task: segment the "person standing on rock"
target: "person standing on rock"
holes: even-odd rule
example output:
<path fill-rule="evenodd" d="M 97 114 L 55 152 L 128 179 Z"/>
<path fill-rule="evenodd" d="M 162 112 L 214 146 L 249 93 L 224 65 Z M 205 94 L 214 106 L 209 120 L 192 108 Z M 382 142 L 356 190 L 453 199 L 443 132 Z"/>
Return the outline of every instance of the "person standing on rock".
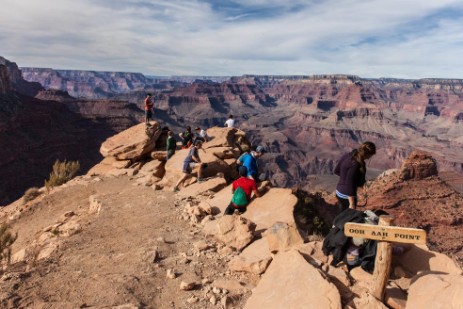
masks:
<path fill-rule="evenodd" d="M 202 163 L 199 156 L 198 151 L 202 146 L 202 141 L 198 140 L 190 147 L 190 149 L 187 156 L 184 161 L 183 170 L 184 175 L 176 184 L 173 189 L 174 193 L 179 191 L 179 186 L 184 183 L 187 178 L 191 177 L 192 169 L 199 166 L 198 173 L 198 181 L 199 183 L 203 181 L 202 174 L 203 174 L 203 170 L 208 164 Z"/>
<path fill-rule="evenodd" d="M 166 149 L 167 153 L 166 156 L 166 160 L 169 160 L 175 153 L 177 145 L 177 142 L 172 131 L 169 130 L 167 134 L 168 136 L 166 143 Z"/>
<path fill-rule="evenodd" d="M 153 109 L 154 105 L 152 99 L 152 94 L 150 93 L 148 93 L 144 101 L 145 117 L 145 122 L 146 126 L 151 126 L 150 121 L 153 115 Z"/>
<path fill-rule="evenodd" d="M 365 160 L 367 160 L 376 154 L 376 147 L 374 143 L 368 141 L 361 144 L 359 148 L 345 154 L 341 157 L 334 170 L 334 174 L 340 176 L 336 189 L 336 196 L 340 205 L 339 213 L 347 208 L 356 209 L 357 203 L 357 188 L 361 187 L 365 184 L 366 166 Z"/>
<path fill-rule="evenodd" d="M 232 200 L 226 209 L 224 213 L 226 215 L 232 215 L 236 209 L 240 214 L 245 212 L 247 210 L 247 206 L 251 200 L 251 196 L 253 192 L 256 197 L 260 197 L 261 196 L 257 188 L 256 181 L 255 183 L 254 179 L 247 178 L 248 172 L 247 168 L 244 166 L 240 166 L 239 171 L 240 178 L 233 182 L 232 187 L 233 196 Z M 242 188 L 241 189 L 245 195 L 245 201 L 244 205 L 236 205 L 234 199 L 240 198 L 236 196 L 236 192 L 238 188 Z"/>
<path fill-rule="evenodd" d="M 226 121 L 224 125 L 225 127 L 234 128 L 235 125 L 235 121 L 233 115 L 229 115 L 229 117 Z"/>

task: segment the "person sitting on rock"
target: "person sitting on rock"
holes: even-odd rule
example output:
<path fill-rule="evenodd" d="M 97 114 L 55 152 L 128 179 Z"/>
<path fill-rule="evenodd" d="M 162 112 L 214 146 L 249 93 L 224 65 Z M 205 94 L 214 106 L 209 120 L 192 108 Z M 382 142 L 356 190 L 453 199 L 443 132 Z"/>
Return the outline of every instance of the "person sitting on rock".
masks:
<path fill-rule="evenodd" d="M 198 140 L 198 139 L 203 141 L 204 142 L 208 141 L 208 137 L 207 132 L 203 129 L 199 128 L 201 127 L 196 127 L 195 132 L 194 140 Z"/>
<path fill-rule="evenodd" d="M 183 170 L 184 175 L 176 184 L 173 189 L 174 193 L 179 191 L 179 186 L 184 183 L 187 178 L 191 177 L 192 169 L 199 166 L 198 173 L 198 181 L 199 183 L 203 181 L 202 175 L 203 173 L 203 169 L 207 167 L 207 164 L 201 162 L 201 160 L 199 156 L 198 151 L 202 146 L 202 141 L 198 140 L 191 146 L 187 156 L 184 161 Z"/>
<path fill-rule="evenodd" d="M 260 197 L 261 195 L 257 189 L 256 183 L 253 179 L 247 178 L 248 172 L 247 168 L 244 166 L 240 166 L 239 170 L 240 178 L 233 182 L 232 187 L 233 196 L 232 200 L 226 209 L 224 213 L 226 215 L 232 215 L 236 209 L 240 214 L 245 212 L 247 210 L 247 206 L 251 200 L 251 196 L 253 192 L 256 197 Z M 245 196 L 245 202 L 237 202 L 237 199 L 243 198 L 237 196 L 237 191 L 239 187 L 244 192 Z M 235 203 L 240 204 L 244 205 L 236 205 Z"/>
<path fill-rule="evenodd" d="M 250 153 L 245 153 L 237 160 L 237 164 L 242 165 L 246 167 L 248 171 L 248 177 L 253 179 L 257 182 L 260 182 L 261 180 L 259 177 L 258 170 L 258 166 L 257 159 L 261 157 L 264 153 L 265 152 L 263 147 L 262 146 L 258 146 L 255 151 L 251 151 Z"/>
<path fill-rule="evenodd" d="M 229 115 L 229 117 L 226 121 L 224 125 L 226 127 L 233 128 L 235 125 L 235 121 L 233 115 Z"/>
<path fill-rule="evenodd" d="M 190 126 L 187 126 L 185 131 L 179 134 L 180 137 L 182 141 L 182 148 L 185 149 L 189 148 L 193 142 L 193 137 Z"/>

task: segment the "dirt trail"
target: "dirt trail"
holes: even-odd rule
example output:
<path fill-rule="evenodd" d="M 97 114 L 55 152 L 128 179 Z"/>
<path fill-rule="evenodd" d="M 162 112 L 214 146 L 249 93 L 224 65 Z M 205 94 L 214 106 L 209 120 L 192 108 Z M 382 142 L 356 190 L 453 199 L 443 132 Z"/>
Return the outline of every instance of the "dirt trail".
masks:
<path fill-rule="evenodd" d="M 69 237 L 64 237 L 60 247 L 47 259 L 36 261 L 32 267 L 16 263 L 0 280 L 2 308 L 109 308 L 123 305 L 127 308 L 221 308 L 220 299 L 233 294 L 229 291 L 215 291 L 217 295 L 213 294 L 209 281 L 220 278 L 238 279 L 247 283 L 254 280 L 227 272 L 227 256 L 218 254 L 222 246 L 206 239 L 210 249 L 196 250 L 194 244 L 205 240 L 199 227 L 195 227 L 180 219 L 182 202 L 176 201 L 173 193 L 154 190 L 145 186 L 137 186 L 126 176 L 109 178 L 86 185 L 74 185 L 47 196 L 23 214 L 13 227 L 20 234 L 14 248 L 20 248 L 37 238 L 39 231 L 53 224 L 68 211 L 75 211 L 83 228 L 80 232 Z M 88 214 L 89 200 L 90 195 L 96 195 L 103 205 L 100 214 Z M 192 280 L 197 284 L 193 291 L 180 291 L 180 281 Z M 250 293 L 242 291 L 235 299 L 236 307 L 241 307 Z M 174 279 L 166 279 L 166 271 L 170 268 L 174 269 L 178 277 Z M 214 304 L 209 300 L 214 295 L 218 303 Z"/>

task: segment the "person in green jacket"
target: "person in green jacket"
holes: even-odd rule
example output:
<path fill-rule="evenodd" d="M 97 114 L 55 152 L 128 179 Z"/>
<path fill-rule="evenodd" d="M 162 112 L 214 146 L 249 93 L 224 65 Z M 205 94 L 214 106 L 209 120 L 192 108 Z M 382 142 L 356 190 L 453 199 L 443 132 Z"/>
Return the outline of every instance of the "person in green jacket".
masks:
<path fill-rule="evenodd" d="M 175 153 L 177 145 L 176 144 L 177 142 L 172 131 L 169 130 L 168 132 L 168 136 L 166 144 L 166 149 L 167 153 L 166 160 L 170 159 Z"/>

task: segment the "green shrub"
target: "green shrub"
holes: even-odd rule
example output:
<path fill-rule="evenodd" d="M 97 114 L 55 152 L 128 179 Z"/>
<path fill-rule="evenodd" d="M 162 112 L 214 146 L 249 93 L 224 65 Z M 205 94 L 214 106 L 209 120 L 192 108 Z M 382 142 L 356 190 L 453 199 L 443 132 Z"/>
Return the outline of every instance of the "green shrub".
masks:
<path fill-rule="evenodd" d="M 296 190 L 295 194 L 298 199 L 298 202 L 294 210 L 294 215 L 296 222 L 301 229 L 307 232 L 307 235 L 320 235 L 321 238 L 328 233 L 330 229 L 330 225 L 326 223 L 316 209 L 316 205 L 319 205 L 323 200 L 320 192 L 313 194 L 300 190 Z"/>
<path fill-rule="evenodd" d="M 36 187 L 32 187 L 25 191 L 23 198 L 23 202 L 24 204 L 34 199 L 40 195 L 41 194 L 39 190 L 40 189 Z"/>
<path fill-rule="evenodd" d="M 48 191 L 54 187 L 59 186 L 65 183 L 73 178 L 76 174 L 80 168 L 80 164 L 78 161 L 74 161 L 66 162 L 68 161 L 61 162 L 58 160 L 53 164 L 53 169 L 48 180 L 45 180 L 45 185 Z"/>
<path fill-rule="evenodd" d="M 11 252 L 11 246 L 15 241 L 17 238 L 17 233 L 13 235 L 10 230 L 10 226 L 8 224 L 4 223 L 0 225 L 0 262 L 6 259 L 8 264 L 10 262 Z"/>

